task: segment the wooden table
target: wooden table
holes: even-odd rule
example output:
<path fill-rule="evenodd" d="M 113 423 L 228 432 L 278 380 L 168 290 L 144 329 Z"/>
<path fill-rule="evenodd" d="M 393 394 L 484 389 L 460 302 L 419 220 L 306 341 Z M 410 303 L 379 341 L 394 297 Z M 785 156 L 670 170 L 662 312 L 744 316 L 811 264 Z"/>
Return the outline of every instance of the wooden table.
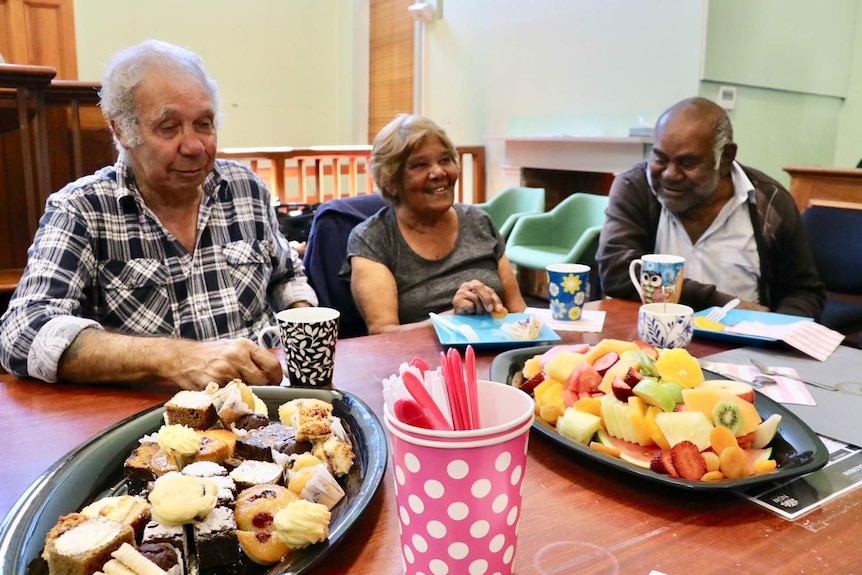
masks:
<path fill-rule="evenodd" d="M 556 445 L 534 432 L 530 440 L 519 541 L 515 564 L 518 575 L 536 573 L 647 574 L 654 569 L 670 575 L 715 573 L 778 574 L 858 574 L 862 557 L 862 490 L 857 490 L 828 503 L 793 523 L 731 494 L 696 495 L 634 479 L 592 461 L 564 454 Z M 54 462 L 82 442 L 120 420 L 166 400 L 177 390 L 165 387 L 133 388 L 54 385 L 18 380 L 8 375 L 0 375 L 0 429 L 3 433 L 0 469 L 0 517 L 4 516 L 29 484 Z M 339 341 L 336 353 L 335 387 L 358 395 L 382 418 L 382 379 L 396 372 L 400 363 L 418 355 L 435 366 L 441 348 L 431 328 L 395 335 L 382 335 Z M 391 465 L 373 502 L 336 552 L 339 560 L 315 569 L 316 574 L 352 573 L 382 575 L 402 573 Z M 564 333 L 564 341 L 596 343 L 603 337 L 635 340 L 637 304 L 607 299 L 588 306 L 607 311 L 603 334 Z M 689 350 L 701 357 L 726 348 L 695 340 Z M 479 356 L 479 377 L 487 377 L 493 355 Z"/>

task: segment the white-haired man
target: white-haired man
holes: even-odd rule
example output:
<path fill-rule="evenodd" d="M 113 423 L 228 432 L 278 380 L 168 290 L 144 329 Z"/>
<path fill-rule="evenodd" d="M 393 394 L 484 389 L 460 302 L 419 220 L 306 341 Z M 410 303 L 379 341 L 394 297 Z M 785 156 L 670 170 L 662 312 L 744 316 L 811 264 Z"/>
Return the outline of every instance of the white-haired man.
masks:
<path fill-rule="evenodd" d="M 109 65 L 102 84 L 101 104 L 120 154 L 117 163 L 72 183 L 50 197 L 28 257 L 26 270 L 0 325 L 0 363 L 14 375 L 47 381 L 106 382 L 169 381 L 184 389 L 201 389 L 211 381 L 223 384 L 236 377 L 255 385 L 281 383 L 283 371 L 275 356 L 253 342 L 260 330 L 273 322 L 273 310 L 318 304 L 316 295 L 307 283 L 300 259 L 280 232 L 266 185 L 245 167 L 216 159 L 217 141 L 218 91 L 197 53 L 152 39 L 118 53 Z"/>

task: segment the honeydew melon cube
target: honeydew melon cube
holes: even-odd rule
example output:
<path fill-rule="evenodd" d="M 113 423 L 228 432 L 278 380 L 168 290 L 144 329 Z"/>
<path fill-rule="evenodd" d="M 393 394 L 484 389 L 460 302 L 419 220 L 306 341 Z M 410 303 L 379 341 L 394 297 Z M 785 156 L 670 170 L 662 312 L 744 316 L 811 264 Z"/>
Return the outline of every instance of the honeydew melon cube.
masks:
<path fill-rule="evenodd" d="M 591 440 L 595 434 L 601 427 L 602 419 L 595 415 L 569 407 L 557 421 L 557 429 L 560 434 L 580 444 L 587 445 Z"/>

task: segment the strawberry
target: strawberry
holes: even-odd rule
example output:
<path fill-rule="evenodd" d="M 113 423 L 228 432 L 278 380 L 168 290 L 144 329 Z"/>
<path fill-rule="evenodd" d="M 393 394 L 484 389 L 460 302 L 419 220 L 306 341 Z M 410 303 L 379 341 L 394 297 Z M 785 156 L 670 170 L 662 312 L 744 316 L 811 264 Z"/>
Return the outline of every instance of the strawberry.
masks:
<path fill-rule="evenodd" d="M 680 477 L 672 462 L 671 450 L 667 449 L 662 449 L 654 456 L 650 463 L 650 469 L 655 472 L 661 474 L 669 475 L 673 477 Z"/>
<path fill-rule="evenodd" d="M 656 473 L 663 474 L 668 474 L 668 470 L 664 466 L 661 456 L 661 451 L 655 453 L 655 455 L 650 462 L 650 470 Z"/>
<path fill-rule="evenodd" d="M 540 372 L 528 380 L 521 383 L 520 388 L 521 390 L 530 395 L 532 395 L 535 388 L 546 379 L 542 372 Z"/>
<path fill-rule="evenodd" d="M 700 480 L 707 470 L 706 463 L 697 446 L 693 443 L 687 440 L 683 440 L 672 447 L 671 454 L 673 465 L 676 469 L 680 477 L 691 480 Z"/>

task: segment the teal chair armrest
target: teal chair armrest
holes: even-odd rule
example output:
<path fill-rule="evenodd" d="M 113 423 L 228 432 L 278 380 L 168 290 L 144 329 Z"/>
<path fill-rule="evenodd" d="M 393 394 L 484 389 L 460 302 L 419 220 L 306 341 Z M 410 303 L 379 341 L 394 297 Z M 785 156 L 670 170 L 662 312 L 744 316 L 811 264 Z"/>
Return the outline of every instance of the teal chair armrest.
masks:
<path fill-rule="evenodd" d="M 504 240 L 508 239 L 515 225 L 520 218 L 529 215 L 538 214 L 532 211 L 525 211 L 511 214 L 506 220 L 500 228 L 499 231 Z"/>
<path fill-rule="evenodd" d="M 514 223 L 512 230 L 507 239 L 507 246 L 512 245 L 537 245 L 545 243 L 545 239 L 547 234 L 547 226 L 554 220 L 550 211 L 545 213 L 535 214 L 528 213 L 518 218 Z"/>

